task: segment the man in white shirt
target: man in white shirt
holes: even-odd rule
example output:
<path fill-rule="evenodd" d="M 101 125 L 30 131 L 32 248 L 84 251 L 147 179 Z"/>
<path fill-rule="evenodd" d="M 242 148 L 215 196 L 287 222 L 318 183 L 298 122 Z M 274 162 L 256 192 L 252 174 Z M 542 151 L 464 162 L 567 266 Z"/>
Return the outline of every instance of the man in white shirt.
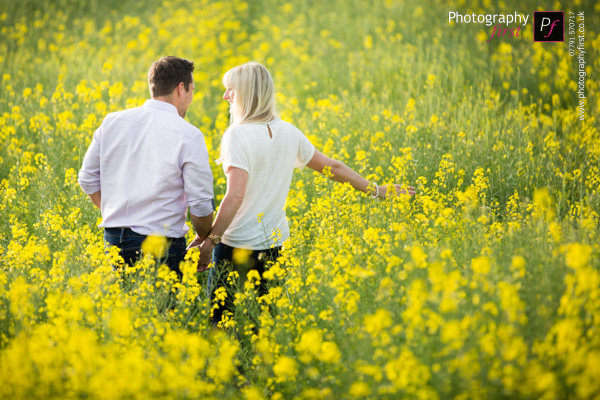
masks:
<path fill-rule="evenodd" d="M 78 181 L 83 190 L 101 211 L 103 222 L 99 225 L 105 229 L 104 237 L 107 242 L 120 248 L 121 254 L 127 264 L 131 265 L 141 256 L 141 244 L 148 235 L 157 235 L 167 237 L 170 244 L 166 259 L 160 260 L 180 275 L 179 264 L 184 258 L 186 247 L 185 236 L 187 232 L 186 215 L 189 206 L 192 223 L 198 236 L 206 238 L 212 224 L 214 207 L 213 192 L 213 178 L 209 164 L 206 145 L 201 131 L 183 119 L 193 97 L 193 63 L 184 59 L 170 56 L 161 58 L 153 63 L 148 73 L 148 79 L 151 97 L 143 106 L 114 113 L 108 114 L 95 132 L 83 162 Z"/>

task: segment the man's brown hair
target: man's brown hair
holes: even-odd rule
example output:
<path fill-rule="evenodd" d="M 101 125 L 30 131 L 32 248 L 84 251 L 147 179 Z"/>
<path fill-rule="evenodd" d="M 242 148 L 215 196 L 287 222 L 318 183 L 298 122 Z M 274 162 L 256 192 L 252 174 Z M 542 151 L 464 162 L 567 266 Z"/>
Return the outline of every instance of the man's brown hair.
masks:
<path fill-rule="evenodd" d="M 192 81 L 192 74 L 194 70 L 194 66 L 193 62 L 180 58 L 172 56 L 163 56 L 152 64 L 148 73 L 148 79 L 150 91 L 153 97 L 163 96 L 171 94 L 181 81 L 184 83 L 185 91 L 189 90 L 189 86 Z"/>

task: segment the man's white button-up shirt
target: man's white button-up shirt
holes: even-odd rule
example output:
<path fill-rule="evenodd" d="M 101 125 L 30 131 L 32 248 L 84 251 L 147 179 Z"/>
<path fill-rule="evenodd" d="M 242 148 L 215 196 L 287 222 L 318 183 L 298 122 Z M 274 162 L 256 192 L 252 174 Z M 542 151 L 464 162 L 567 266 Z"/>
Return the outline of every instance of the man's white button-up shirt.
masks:
<path fill-rule="evenodd" d="M 199 217 L 206 216 L 213 212 L 213 179 L 204 138 L 200 130 L 180 117 L 175 106 L 166 102 L 150 99 L 143 106 L 114 113 L 108 114 L 96 132 L 85 156 L 79 175 L 79 184 L 87 195 L 101 190 L 101 211 L 103 220 L 99 227 L 128 227 L 142 235 L 156 234 L 173 238 L 183 237 L 187 232 L 186 217 L 188 205 L 192 214 Z"/>

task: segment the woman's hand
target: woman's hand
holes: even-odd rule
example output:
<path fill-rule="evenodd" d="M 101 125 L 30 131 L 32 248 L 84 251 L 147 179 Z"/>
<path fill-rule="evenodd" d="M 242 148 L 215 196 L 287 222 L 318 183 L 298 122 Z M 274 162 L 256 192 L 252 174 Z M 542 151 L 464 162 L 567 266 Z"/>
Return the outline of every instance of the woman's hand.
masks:
<path fill-rule="evenodd" d="M 330 158 L 315 149 L 315 154 L 306 166 L 316 171 L 324 174 L 325 167 L 329 167 L 330 174 L 326 175 L 336 182 L 349 183 L 356 189 L 369 194 L 374 197 L 377 194 L 377 198 L 385 199 L 387 196 L 388 186 L 384 185 L 379 187 L 378 193 L 377 190 L 377 185 L 367 180 L 342 162 Z M 393 184 L 395 191 L 394 195 L 405 194 L 412 196 L 416 194 L 415 187 Z"/>
<path fill-rule="evenodd" d="M 212 252 L 215 246 L 210 239 L 206 238 L 199 247 L 200 253 L 200 258 L 198 263 L 197 272 L 201 272 L 207 270 L 211 262 L 212 258 Z"/>
<path fill-rule="evenodd" d="M 394 190 L 395 188 L 395 193 L 389 193 L 392 195 L 407 194 L 413 197 L 416 193 L 416 189 L 414 188 L 415 187 L 395 184 L 393 186 Z M 380 198 L 385 199 L 388 195 L 388 186 L 384 185 L 380 186 L 379 187 L 379 194 L 378 198 Z"/>
<path fill-rule="evenodd" d="M 188 245 L 187 250 L 189 250 L 194 247 L 198 247 L 200 252 L 200 256 L 197 268 L 197 272 L 201 272 L 207 270 L 211 262 L 212 258 L 212 252 L 214 245 L 210 239 L 202 240 L 197 234 L 193 241 Z"/>

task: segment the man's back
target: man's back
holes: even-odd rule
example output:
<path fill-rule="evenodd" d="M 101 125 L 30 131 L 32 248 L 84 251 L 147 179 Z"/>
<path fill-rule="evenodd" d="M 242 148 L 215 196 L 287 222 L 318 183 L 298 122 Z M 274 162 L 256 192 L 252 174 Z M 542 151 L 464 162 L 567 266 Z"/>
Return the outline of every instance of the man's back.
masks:
<path fill-rule="evenodd" d="M 185 223 L 185 211 L 187 206 L 199 208 L 198 213 L 205 216 L 212 208 L 212 174 L 208 165 L 208 156 L 204 139 L 200 131 L 180 117 L 173 105 L 162 101 L 148 100 L 144 106 L 107 115 L 99 129 L 95 132 L 90 152 L 86 156 L 80 174 L 80 182 L 84 190 L 94 191 L 93 186 L 98 184 L 102 194 L 101 208 L 103 217 L 102 227 L 128 227 L 141 235 L 160 234 L 169 237 L 183 237 L 188 229 Z"/>

